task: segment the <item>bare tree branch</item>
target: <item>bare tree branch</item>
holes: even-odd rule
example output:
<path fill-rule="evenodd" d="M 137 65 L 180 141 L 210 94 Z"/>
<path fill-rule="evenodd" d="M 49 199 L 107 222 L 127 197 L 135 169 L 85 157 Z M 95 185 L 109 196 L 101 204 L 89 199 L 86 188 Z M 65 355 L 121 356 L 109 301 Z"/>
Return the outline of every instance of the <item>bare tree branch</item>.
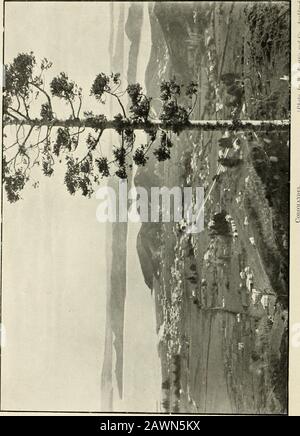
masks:
<path fill-rule="evenodd" d="M 51 112 L 53 112 L 52 108 L 52 104 L 51 99 L 49 95 L 45 90 L 35 83 L 34 82 L 30 82 L 28 83 L 36 88 L 45 95 L 48 101 Z"/>
<path fill-rule="evenodd" d="M 115 94 L 111 92 L 107 91 L 106 91 L 108 94 L 116 98 L 122 110 L 124 118 L 127 118 L 126 112 L 124 107 L 118 95 Z"/>
<path fill-rule="evenodd" d="M 21 113 L 19 110 L 15 109 L 14 108 L 9 106 L 7 109 L 7 110 L 11 110 L 20 116 L 24 118 L 24 119 L 29 121 L 30 119 L 30 118 Z M 16 119 L 16 117 L 15 117 L 11 114 L 8 115 L 11 116 Z"/>

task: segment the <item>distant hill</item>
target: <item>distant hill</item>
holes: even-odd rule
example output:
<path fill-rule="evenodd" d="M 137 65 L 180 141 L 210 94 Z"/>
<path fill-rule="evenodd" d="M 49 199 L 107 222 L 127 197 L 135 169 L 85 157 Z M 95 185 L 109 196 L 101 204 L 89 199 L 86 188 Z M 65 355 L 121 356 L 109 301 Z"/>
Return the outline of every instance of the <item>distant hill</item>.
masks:
<path fill-rule="evenodd" d="M 179 2 L 176 6 L 177 13 L 174 13 L 174 5 L 170 2 L 155 2 L 155 3 L 152 13 L 152 21 L 156 18 L 160 27 L 164 39 L 167 46 L 171 65 L 175 75 L 180 76 L 187 82 L 189 78 L 187 72 L 187 68 L 181 68 L 186 65 L 187 65 L 188 61 L 186 46 L 185 41 L 189 39 L 189 34 L 187 30 L 189 27 L 186 21 L 187 10 L 192 7 L 185 3 L 181 8 Z"/>
<path fill-rule="evenodd" d="M 109 223 L 106 226 L 106 258 L 107 278 L 106 301 L 106 313 L 105 336 L 104 356 L 103 360 L 101 378 L 101 409 L 107 411 L 113 411 L 113 399 L 112 376 L 112 357 L 113 353 L 112 346 L 112 341 L 111 312 L 111 283 L 110 276 L 111 278 L 112 258 L 112 229 Z"/>
<path fill-rule="evenodd" d="M 145 282 L 151 291 L 153 290 L 153 286 L 154 278 L 158 278 L 159 261 L 158 257 L 160 245 L 160 227 L 159 223 L 143 223 L 137 237 L 137 250 L 141 267 Z"/>
<path fill-rule="evenodd" d="M 141 226 L 137 239 L 137 250 L 144 279 L 146 284 L 152 292 L 153 288 L 153 280 L 159 276 L 157 274 L 159 266 L 158 255 L 161 242 L 160 239 L 161 223 L 144 222 Z M 155 159 L 151 156 L 145 167 L 139 167 L 134 178 L 134 186 L 145 188 L 148 194 L 148 216 L 150 216 L 151 210 L 151 187 L 160 187 L 160 181 L 159 177 L 155 175 L 154 171 L 155 165 Z"/>
<path fill-rule="evenodd" d="M 106 313 L 105 347 L 101 379 L 101 406 L 102 410 L 109 411 L 113 411 L 113 370 L 115 373 L 118 389 L 118 393 L 121 399 L 123 395 L 123 350 L 124 320 L 126 293 L 126 287 L 127 239 L 128 227 L 127 223 L 113 223 L 107 225 L 107 263 L 108 279 Z M 134 4 L 130 6 L 128 16 L 125 23 L 126 16 L 125 5 L 121 3 L 118 4 L 118 9 L 112 2 L 111 9 L 111 24 L 110 47 L 112 50 L 115 33 L 116 31 L 116 39 L 114 53 L 110 53 L 111 57 L 111 70 L 120 73 L 124 76 L 124 45 L 125 31 L 131 35 L 132 41 L 128 61 L 129 67 L 127 73 L 127 82 L 132 83 L 136 81 L 136 75 L 138 52 L 142 24 L 141 5 Z M 116 193 L 118 190 L 119 179 L 111 177 L 108 182 L 108 186 L 113 187 Z M 116 9 L 120 11 L 118 18 L 118 26 L 113 25 L 115 22 L 114 15 Z M 113 362 L 113 350 L 115 351 L 116 357 L 116 363 L 115 368 L 112 368 Z M 128 174 L 128 190 L 131 186 L 131 174 Z M 137 35 L 137 39 L 133 38 Z"/>
<path fill-rule="evenodd" d="M 160 24 L 154 12 L 154 7 L 151 2 L 149 5 L 149 13 L 151 29 L 151 47 L 150 58 L 146 69 L 145 80 L 147 95 L 154 97 L 158 97 L 158 83 L 166 76 L 168 76 L 169 66 L 169 60 L 168 51 L 163 32 Z M 155 110 L 158 110 L 160 104 L 155 100 L 151 103 Z"/>
<path fill-rule="evenodd" d="M 128 16 L 125 27 L 125 31 L 130 43 L 129 56 L 127 76 L 129 83 L 136 83 L 137 66 L 141 35 L 143 19 L 143 4 L 138 2 L 139 3 L 132 3 L 129 8 Z"/>

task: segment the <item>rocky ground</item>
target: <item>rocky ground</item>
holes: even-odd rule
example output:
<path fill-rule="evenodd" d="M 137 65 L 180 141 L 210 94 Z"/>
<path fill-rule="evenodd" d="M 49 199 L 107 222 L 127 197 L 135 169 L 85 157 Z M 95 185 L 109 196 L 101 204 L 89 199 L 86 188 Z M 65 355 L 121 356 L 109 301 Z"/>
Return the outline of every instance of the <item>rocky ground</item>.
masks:
<path fill-rule="evenodd" d="M 162 410 L 206 413 L 285 413 L 287 406 L 287 325 L 288 303 L 288 237 L 289 133 L 256 133 L 219 131 L 213 133 L 195 132 L 183 132 L 177 140 L 171 160 L 156 168 L 162 184 L 168 186 L 204 186 L 207 197 L 205 205 L 205 230 L 199 234 L 188 235 L 175 224 L 164 224 L 160 230 L 162 244 L 159 249 L 159 272 L 154 281 L 160 354 L 163 374 Z M 194 118 L 221 119 L 235 118 L 250 119 L 288 118 L 289 114 L 289 22 L 288 5 L 210 3 L 203 6 L 195 3 L 184 9 L 179 27 L 177 12 L 168 10 L 168 4 L 160 3 L 152 12 L 152 26 L 159 26 L 164 39 L 156 48 L 160 61 L 155 73 L 158 80 L 174 73 L 177 78 L 198 80 L 200 94 L 194 112 Z M 231 167 L 222 166 L 223 153 L 235 164 Z M 181 35 L 181 49 L 175 52 L 173 46 Z"/>

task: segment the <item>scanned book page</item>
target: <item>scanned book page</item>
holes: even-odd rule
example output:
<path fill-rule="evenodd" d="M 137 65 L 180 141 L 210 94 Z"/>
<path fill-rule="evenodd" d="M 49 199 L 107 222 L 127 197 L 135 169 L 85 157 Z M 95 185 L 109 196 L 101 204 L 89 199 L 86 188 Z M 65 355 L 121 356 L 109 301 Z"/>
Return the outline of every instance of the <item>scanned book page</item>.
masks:
<path fill-rule="evenodd" d="M 105 413 L 271 415 L 300 414 L 298 370 L 300 339 L 299 303 L 297 299 L 300 204 L 299 158 L 297 149 L 300 106 L 300 11 L 298 2 L 232 2 L 2 1 L 2 65 L 1 318 L 1 413 Z"/>

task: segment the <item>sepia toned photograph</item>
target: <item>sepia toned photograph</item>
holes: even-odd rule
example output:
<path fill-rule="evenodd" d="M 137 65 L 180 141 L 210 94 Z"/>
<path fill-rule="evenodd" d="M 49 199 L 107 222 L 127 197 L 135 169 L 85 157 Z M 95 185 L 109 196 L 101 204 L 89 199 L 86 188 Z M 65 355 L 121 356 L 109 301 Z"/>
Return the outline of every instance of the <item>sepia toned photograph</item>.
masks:
<path fill-rule="evenodd" d="M 2 133 L 1 274 L 1 412 L 37 412 L 253 415 L 288 415 L 289 345 L 290 152 L 291 85 L 291 4 L 287 1 L 121 1 L 3 1 Z"/>

